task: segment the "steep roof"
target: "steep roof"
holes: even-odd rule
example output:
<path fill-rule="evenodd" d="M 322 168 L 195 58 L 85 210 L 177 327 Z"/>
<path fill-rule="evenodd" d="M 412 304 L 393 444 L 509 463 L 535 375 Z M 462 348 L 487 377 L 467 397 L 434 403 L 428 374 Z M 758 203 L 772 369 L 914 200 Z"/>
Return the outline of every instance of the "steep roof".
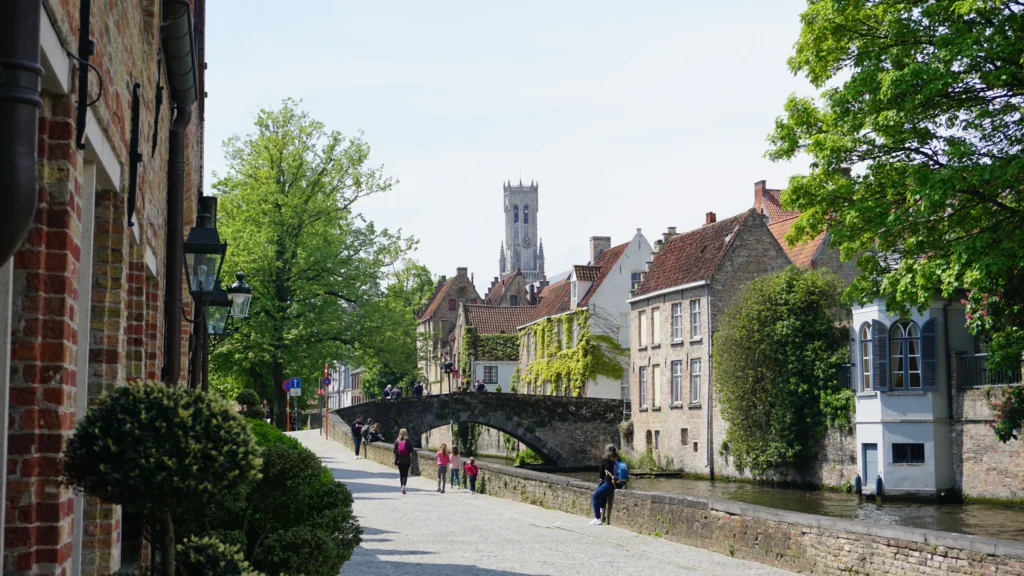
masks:
<path fill-rule="evenodd" d="M 595 281 L 600 270 L 600 266 L 596 265 L 574 265 L 574 276 L 578 281 L 589 282 Z"/>
<path fill-rule="evenodd" d="M 481 334 L 513 334 L 517 332 L 517 328 L 533 320 L 536 306 L 505 306 L 465 305 L 469 325 L 473 326 Z"/>
<path fill-rule="evenodd" d="M 762 194 L 762 200 L 765 211 L 773 223 L 783 220 L 786 220 L 800 215 L 799 211 L 784 210 L 781 205 L 781 196 L 782 190 L 776 189 L 765 189 Z"/>
<path fill-rule="evenodd" d="M 422 322 L 430 319 L 442 301 L 444 301 L 449 289 L 454 285 L 456 277 L 452 277 L 445 282 L 440 288 L 435 291 L 424 311 L 418 320 Z"/>
<path fill-rule="evenodd" d="M 544 317 L 568 311 L 570 304 L 569 300 L 570 292 L 570 283 L 568 279 L 564 279 L 556 283 L 549 285 L 543 289 L 538 296 L 539 304 L 533 307 L 534 311 L 533 317 L 524 322 L 520 326 Z"/>
<path fill-rule="evenodd" d="M 737 231 L 744 219 L 753 215 L 755 211 L 751 210 L 743 213 L 669 238 L 655 258 L 645 278 L 636 289 L 635 296 L 639 296 L 678 286 L 700 281 L 709 280 L 734 239 Z"/>
<path fill-rule="evenodd" d="M 825 238 L 825 232 L 822 233 L 812 240 L 791 247 L 787 242 L 785 238 L 797 218 L 794 216 L 783 220 L 775 221 L 768 225 L 769 230 L 785 251 L 793 263 L 801 267 L 811 267 L 813 258 L 818 251 Z"/>
<path fill-rule="evenodd" d="M 598 268 L 597 274 L 592 284 L 585 295 L 579 299 L 579 306 L 586 306 L 592 297 L 597 291 L 605 279 L 612 270 L 630 243 L 627 242 L 620 245 L 604 250 L 598 257 L 591 268 Z"/>
<path fill-rule="evenodd" d="M 485 298 L 485 303 L 494 305 L 500 301 L 505 292 L 517 276 L 522 276 L 521 270 L 518 270 L 514 273 L 506 276 L 490 288 Z"/>

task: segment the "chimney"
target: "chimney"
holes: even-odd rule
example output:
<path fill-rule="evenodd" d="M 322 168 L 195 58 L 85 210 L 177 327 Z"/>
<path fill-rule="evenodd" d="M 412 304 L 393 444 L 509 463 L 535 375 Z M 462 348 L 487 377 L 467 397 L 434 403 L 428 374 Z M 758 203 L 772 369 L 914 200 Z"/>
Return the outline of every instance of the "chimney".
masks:
<path fill-rule="evenodd" d="M 458 267 L 457 270 L 457 276 L 466 276 L 468 271 L 469 270 L 465 267 Z"/>
<path fill-rule="evenodd" d="M 755 183 L 755 195 L 754 208 L 760 210 L 763 198 L 764 192 L 766 188 L 766 180 L 762 180 Z"/>
<path fill-rule="evenodd" d="M 532 305 L 537 305 L 536 296 L 536 288 L 535 284 L 530 284 L 528 291 L 528 303 Z"/>
<path fill-rule="evenodd" d="M 714 212 L 707 212 L 706 214 L 706 218 L 705 225 L 711 224 L 716 222 L 716 216 Z"/>
<path fill-rule="evenodd" d="M 601 253 L 611 247 L 611 238 L 603 236 L 594 236 L 590 238 L 590 263 L 593 264 L 597 259 Z"/>
<path fill-rule="evenodd" d="M 443 286 L 447 282 L 447 278 L 445 275 L 441 275 L 438 281 L 437 287 L 439 288 Z"/>
<path fill-rule="evenodd" d="M 664 244 L 664 240 L 660 239 L 655 241 L 654 246 L 653 254 L 656 254 L 660 252 L 663 247 Z"/>

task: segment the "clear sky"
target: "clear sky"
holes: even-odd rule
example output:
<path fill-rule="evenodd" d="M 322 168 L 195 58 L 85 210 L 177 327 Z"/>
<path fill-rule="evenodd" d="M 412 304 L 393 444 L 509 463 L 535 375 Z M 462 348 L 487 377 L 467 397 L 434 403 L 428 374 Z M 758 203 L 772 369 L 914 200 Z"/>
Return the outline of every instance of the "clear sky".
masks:
<path fill-rule="evenodd" d="M 497 261 L 503 233 L 502 181 L 538 180 L 540 187 L 538 226 L 545 248 L 549 276 L 588 260 L 588 237 L 611 236 L 614 245 L 629 240 L 639 227 L 652 243 L 669 225 L 686 231 L 701 225 L 708 210 L 727 218 L 752 206 L 754 181 L 766 179 L 770 188 L 784 187 L 789 176 L 807 169 L 805 164 L 774 164 L 765 159 L 766 138 L 789 93 L 811 94 L 811 85 L 790 73 L 785 63 L 798 36 L 802 0 L 700 2 L 677 0 L 635 2 L 585 1 L 462 1 L 399 2 L 320 0 L 218 0 L 207 4 L 207 50 L 206 167 L 208 183 L 213 172 L 225 172 L 221 143 L 228 135 L 250 131 L 255 112 L 289 97 L 299 98 L 314 117 L 349 135 L 362 130 L 372 147 L 371 161 L 401 181 L 391 193 L 363 201 L 356 208 L 380 225 L 416 236 L 421 244 L 415 257 L 437 274 L 453 274 L 457 266 L 468 266 L 482 292 L 498 272 Z"/>

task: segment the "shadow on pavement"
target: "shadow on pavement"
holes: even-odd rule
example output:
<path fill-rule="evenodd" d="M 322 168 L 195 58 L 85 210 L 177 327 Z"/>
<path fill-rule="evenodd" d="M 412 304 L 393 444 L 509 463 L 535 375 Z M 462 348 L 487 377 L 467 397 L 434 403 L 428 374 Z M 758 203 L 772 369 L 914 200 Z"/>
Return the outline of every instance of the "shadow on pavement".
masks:
<path fill-rule="evenodd" d="M 352 493 L 356 499 L 360 499 L 366 494 L 390 493 L 400 497 L 398 482 L 396 477 L 393 485 L 391 484 L 368 483 L 364 482 L 353 482 L 345 478 L 335 478 L 342 482 Z M 422 489 L 407 487 L 408 494 L 421 493 L 436 493 L 435 490 Z"/>
<path fill-rule="evenodd" d="M 542 576 L 524 572 L 517 572 L 476 567 L 472 565 L 454 564 L 440 564 L 413 562 L 401 562 L 385 560 L 375 555 L 382 551 L 373 551 L 367 550 L 362 554 L 357 553 L 354 557 L 341 568 L 340 576 L 364 574 L 399 576 Z M 416 554 L 417 552 L 408 552 L 394 551 L 393 554 Z"/>

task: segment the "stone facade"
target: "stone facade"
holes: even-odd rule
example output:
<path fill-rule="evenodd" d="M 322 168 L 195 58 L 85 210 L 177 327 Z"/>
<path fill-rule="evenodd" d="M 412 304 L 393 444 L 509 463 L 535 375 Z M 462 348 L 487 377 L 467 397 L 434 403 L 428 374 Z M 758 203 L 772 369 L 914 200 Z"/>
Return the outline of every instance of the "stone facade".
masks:
<path fill-rule="evenodd" d="M 499 270 L 502 279 L 509 275 L 521 272 L 529 283 L 543 281 L 545 277 L 544 250 L 538 234 L 539 192 L 539 184 L 532 182 L 526 186 L 520 181 L 518 185 L 510 182 L 503 183 L 503 195 L 505 236 L 499 257 Z"/>
<path fill-rule="evenodd" d="M 440 365 L 445 355 L 452 362 L 452 350 L 450 338 L 453 334 L 457 320 L 459 303 L 470 304 L 478 304 L 481 299 L 466 268 L 459 267 L 455 276 L 449 279 L 444 276 L 440 278 L 433 294 L 419 320 L 417 331 L 422 341 L 419 362 L 420 371 L 427 379 L 427 394 L 438 394 L 448 391 Z"/>
<path fill-rule="evenodd" d="M 38 144 L 39 202 L 30 234 L 11 264 L 12 291 L 10 302 L 0 302 L 0 316 L 10 315 L 11 333 L 0 335 L 0 346 L 11 347 L 3 571 L 7 574 L 108 574 L 122 566 L 122 517 L 118 507 L 79 497 L 60 482 L 59 467 L 63 445 L 87 407 L 102 391 L 125 384 L 129 377 L 156 378 L 163 363 L 162 316 L 166 234 L 185 236 L 195 212 L 195 193 L 202 185 L 202 119 L 195 113 L 186 135 L 185 230 L 166 230 L 168 138 L 172 107 L 166 93 L 159 117 L 155 114 L 158 73 L 167 86 L 167 71 L 158 69 L 161 12 L 159 2 L 93 2 L 91 9 L 91 36 L 97 49 L 90 60 L 102 78 L 103 93 L 87 111 L 84 151 L 76 148 L 76 66 L 63 49 L 78 46 L 79 2 L 68 0 L 44 0 L 42 22 L 43 106 L 40 112 Z M 135 82 L 140 86 L 140 162 L 133 227 L 128 225 L 127 202 L 132 94 Z M 99 96 L 97 73 L 90 73 L 90 100 Z M 183 345 L 182 362 L 188 361 Z"/>
<path fill-rule="evenodd" d="M 1008 387 L 999 386 L 990 388 L 955 388 L 952 434 L 954 481 L 966 498 L 980 498 L 1019 502 L 1024 501 L 1024 441 L 1012 440 L 1004 444 L 997 439 L 991 428 L 994 421 L 993 401 L 1001 401 Z M 951 363 L 956 366 L 955 357 Z"/>
<path fill-rule="evenodd" d="M 833 575 L 886 573 L 935 575 L 962 574 L 977 576 L 993 574 L 1024 575 L 1024 543 L 798 513 L 735 502 L 627 490 L 616 493 L 609 520 L 614 526 L 796 572 Z M 513 500 L 591 518 L 590 499 L 594 484 L 553 475 L 479 462 L 480 474 L 477 484 L 482 494 Z M 419 450 L 410 473 L 436 479 L 434 454 Z M 394 467 L 392 445 L 379 443 L 369 446 L 368 456 L 371 461 Z M 330 438 L 351 447 L 351 436 L 335 415 L 330 416 Z"/>
<path fill-rule="evenodd" d="M 501 431 L 482 426 L 476 442 L 476 455 L 498 456 L 502 457 L 506 456 L 503 435 Z M 448 426 L 443 426 L 426 432 L 422 436 L 420 445 L 426 449 L 438 450 L 442 442 L 451 447 L 454 443 Z"/>
<path fill-rule="evenodd" d="M 347 422 L 354 422 L 359 415 L 378 423 L 385 438 L 396 438 L 399 430 L 405 428 L 413 440 L 420 440 L 424 433 L 450 423 L 476 423 L 511 435 L 555 465 L 565 468 L 591 465 L 599 461 L 606 446 L 618 439 L 618 423 L 621 417 L 621 404 L 615 401 L 587 398 L 468 392 L 445 395 L 426 396 L 419 400 L 412 399 L 384 402 L 376 401 L 337 410 L 333 414 Z"/>

